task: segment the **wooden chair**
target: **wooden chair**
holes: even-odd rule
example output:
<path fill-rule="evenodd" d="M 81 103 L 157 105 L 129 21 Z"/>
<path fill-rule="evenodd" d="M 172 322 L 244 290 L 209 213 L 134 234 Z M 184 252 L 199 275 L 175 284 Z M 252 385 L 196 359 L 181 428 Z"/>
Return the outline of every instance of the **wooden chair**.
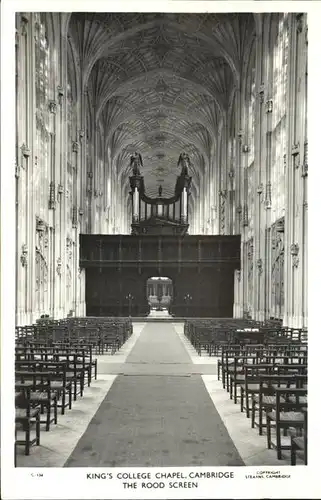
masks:
<path fill-rule="evenodd" d="M 61 408 L 61 414 L 64 415 L 65 413 L 65 408 L 72 409 L 72 381 L 67 379 L 67 363 L 65 362 L 58 363 L 50 364 L 44 367 L 44 369 L 51 369 L 51 388 L 56 392 L 57 396 L 57 404 L 58 408 Z M 68 400 L 65 398 L 68 394 Z"/>
<path fill-rule="evenodd" d="M 25 439 L 21 440 L 15 439 L 15 451 L 17 446 L 23 445 L 25 450 L 25 455 L 29 455 L 31 446 L 35 444 L 40 446 L 40 406 L 32 406 L 30 396 L 30 388 L 26 387 L 19 391 L 19 395 L 16 399 L 15 404 L 15 420 L 16 428 L 17 430 L 17 425 L 21 424 L 25 433 Z M 31 439 L 31 430 L 34 423 L 36 427 L 36 434 L 35 438 Z"/>
<path fill-rule="evenodd" d="M 263 413 L 274 408 L 276 404 L 276 400 L 275 387 L 281 387 L 288 388 L 292 387 L 299 388 L 307 381 L 307 376 L 303 375 L 290 373 L 290 374 L 282 373 L 284 374 L 274 373 L 259 374 L 259 393 L 252 393 L 251 424 L 252 429 L 257 426 L 259 430 L 259 435 L 263 435 L 263 428 L 267 427 L 263 422 Z M 256 415 L 258 411 L 258 421 L 256 421 Z"/>
<path fill-rule="evenodd" d="M 28 372 L 20 371 L 16 373 L 16 388 L 22 390 L 26 384 L 28 385 L 29 395 L 31 408 L 36 407 L 40 407 L 40 413 L 43 414 L 45 410 L 45 419 L 39 422 L 46 424 L 46 431 L 49 431 L 51 423 L 57 424 L 57 394 L 51 387 L 51 372 Z M 51 410 L 53 410 L 53 417 L 51 411 Z"/>
<path fill-rule="evenodd" d="M 303 408 L 302 410 L 304 415 L 304 421 L 303 436 L 291 436 L 291 466 L 295 466 L 296 464 L 296 455 L 299 451 L 303 452 L 303 454 L 304 464 L 307 465 L 307 439 L 308 427 L 307 423 L 308 417 L 307 409 Z"/>
<path fill-rule="evenodd" d="M 297 429 L 303 429 L 304 425 L 304 414 L 302 410 L 306 405 L 299 401 L 300 396 L 307 396 L 307 390 L 303 389 L 289 388 L 291 389 L 277 388 L 275 389 L 276 397 L 276 405 L 270 410 L 266 412 L 267 434 L 267 443 L 268 449 L 276 448 L 277 452 L 277 457 L 280 461 L 282 458 L 282 449 L 291 449 L 291 446 L 283 445 L 281 441 L 281 429 L 284 429 L 285 433 L 290 427 Z M 276 442 L 274 443 L 271 438 L 271 426 L 273 422 L 275 424 L 276 436 Z M 295 396 L 295 401 L 289 401 L 289 396 Z"/>
<path fill-rule="evenodd" d="M 257 364 L 246 365 L 244 366 L 245 370 L 245 378 L 244 383 L 240 383 L 240 398 L 241 412 L 245 411 L 244 410 L 244 398 L 245 400 L 246 415 L 249 419 L 251 410 L 250 403 L 250 397 L 259 394 L 260 390 L 260 384 L 261 376 L 268 374 L 272 374 L 275 369 L 274 364 L 255 363 Z M 252 406 L 253 409 L 253 403 Z"/>
<path fill-rule="evenodd" d="M 230 399 L 234 399 L 234 402 L 236 405 L 238 396 L 237 391 L 238 386 L 240 386 L 245 383 L 245 366 L 250 365 L 257 365 L 260 360 L 260 350 L 253 349 L 249 345 L 246 350 L 243 350 L 240 355 L 235 357 L 233 363 L 229 367 L 227 371 L 227 375 L 229 382 L 228 384 L 230 392 Z"/>

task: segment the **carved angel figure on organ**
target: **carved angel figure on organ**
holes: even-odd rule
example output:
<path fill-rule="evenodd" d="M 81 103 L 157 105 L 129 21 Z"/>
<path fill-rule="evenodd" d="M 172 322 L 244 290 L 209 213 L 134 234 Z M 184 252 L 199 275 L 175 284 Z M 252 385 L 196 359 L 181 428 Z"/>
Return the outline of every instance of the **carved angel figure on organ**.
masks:
<path fill-rule="evenodd" d="M 189 155 L 186 153 L 184 152 L 180 154 L 178 162 L 178 166 L 181 167 L 181 175 L 186 176 L 188 176 L 188 169 L 190 166 L 191 165 Z"/>
<path fill-rule="evenodd" d="M 141 167 L 143 167 L 142 157 L 140 153 L 135 152 L 130 158 L 130 166 L 132 169 L 133 174 L 134 176 L 138 176 L 141 175 L 140 170 Z"/>

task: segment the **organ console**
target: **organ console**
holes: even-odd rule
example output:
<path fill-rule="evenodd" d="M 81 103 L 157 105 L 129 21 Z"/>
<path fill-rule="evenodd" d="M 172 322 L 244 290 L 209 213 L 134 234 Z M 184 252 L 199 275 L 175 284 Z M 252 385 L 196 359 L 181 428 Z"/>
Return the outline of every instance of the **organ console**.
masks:
<path fill-rule="evenodd" d="M 191 178 L 188 173 L 188 169 L 190 162 L 188 155 L 184 152 L 179 156 L 178 164 L 181 168 L 181 172 L 176 181 L 174 196 L 167 198 L 162 197 L 162 187 L 160 186 L 158 192 L 158 197 L 154 198 L 148 197 L 145 191 L 144 178 L 141 174 L 142 158 L 140 154 L 136 153 L 131 157 L 131 165 L 133 175 L 129 178 L 130 182 L 132 202 L 132 235 L 147 234 L 158 234 L 181 235 L 187 234 L 189 225 L 188 220 L 188 197 L 190 192 Z"/>

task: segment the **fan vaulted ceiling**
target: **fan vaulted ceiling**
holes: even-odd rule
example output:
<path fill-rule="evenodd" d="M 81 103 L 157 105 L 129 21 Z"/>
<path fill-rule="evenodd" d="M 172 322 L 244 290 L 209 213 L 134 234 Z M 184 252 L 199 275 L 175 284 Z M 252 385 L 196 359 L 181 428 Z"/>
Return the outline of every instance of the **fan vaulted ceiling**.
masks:
<path fill-rule="evenodd" d="M 163 197 L 172 195 L 178 173 L 177 160 L 182 151 L 188 152 L 192 163 L 192 174 L 196 183 L 208 161 L 211 150 L 215 146 L 220 122 L 232 102 L 234 90 L 238 87 L 240 62 L 246 55 L 253 40 L 254 26 L 253 14 L 187 14 L 73 13 L 70 19 L 68 36 L 73 57 L 82 73 L 84 87 L 88 88 L 89 101 L 93 111 L 89 115 L 95 124 L 99 121 L 104 132 L 104 139 L 110 147 L 112 163 L 124 183 L 129 173 L 129 158 L 136 150 L 142 154 L 144 164 L 142 171 L 147 192 L 151 196 L 157 196 L 159 184 L 163 186 Z"/>

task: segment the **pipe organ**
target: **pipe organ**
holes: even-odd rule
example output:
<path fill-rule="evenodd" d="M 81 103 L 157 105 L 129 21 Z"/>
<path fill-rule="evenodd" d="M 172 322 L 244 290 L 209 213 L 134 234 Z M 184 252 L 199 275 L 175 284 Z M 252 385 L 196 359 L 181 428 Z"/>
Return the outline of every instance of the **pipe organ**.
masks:
<path fill-rule="evenodd" d="M 176 181 L 174 196 L 168 198 L 162 197 L 162 187 L 159 186 L 158 197 L 154 198 L 148 197 L 145 191 L 144 178 L 141 174 L 140 167 L 142 167 L 142 162 L 141 155 L 136 153 L 131 158 L 131 165 L 133 174 L 130 178 L 130 185 L 131 189 L 130 193 L 132 200 L 132 234 L 136 235 L 141 234 L 172 234 L 183 235 L 187 233 L 189 225 L 188 220 L 188 197 L 190 192 L 191 178 L 188 174 L 189 158 L 184 152 L 180 157 L 178 164 L 181 168 L 181 172 Z"/>

